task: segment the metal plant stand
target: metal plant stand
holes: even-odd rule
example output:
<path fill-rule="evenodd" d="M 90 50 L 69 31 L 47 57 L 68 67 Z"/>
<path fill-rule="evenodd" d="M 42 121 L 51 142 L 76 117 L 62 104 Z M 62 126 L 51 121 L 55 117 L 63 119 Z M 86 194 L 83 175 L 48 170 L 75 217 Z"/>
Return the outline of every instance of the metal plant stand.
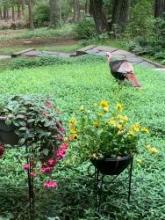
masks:
<path fill-rule="evenodd" d="M 100 208 L 102 196 L 103 189 L 104 177 L 108 175 L 111 175 L 109 174 L 102 174 L 96 167 L 95 170 L 95 183 L 96 199 L 96 208 L 98 212 L 100 212 Z M 130 161 L 130 163 L 128 169 L 128 195 L 127 199 L 128 203 L 130 202 L 131 192 L 132 175 L 133 169 L 133 156 Z M 113 179 L 111 180 L 110 184 L 114 183 L 114 182 L 120 174 L 116 175 L 113 175 Z"/>
<path fill-rule="evenodd" d="M 32 177 L 31 174 L 33 166 L 33 158 L 32 158 L 29 156 L 27 156 L 27 163 L 30 164 L 30 167 L 27 172 L 28 185 L 28 189 L 29 205 L 29 218 L 30 220 L 34 220 L 35 218 L 35 198 L 34 183 L 33 175 Z M 9 144 L 12 146 L 17 145 L 19 140 L 17 136 L 14 132 L 14 128 L 13 126 L 9 126 L 5 124 L 5 117 L 0 117 L 0 144 Z M 29 151 L 29 149 L 27 146 L 26 148 L 26 153 L 30 152 Z"/>

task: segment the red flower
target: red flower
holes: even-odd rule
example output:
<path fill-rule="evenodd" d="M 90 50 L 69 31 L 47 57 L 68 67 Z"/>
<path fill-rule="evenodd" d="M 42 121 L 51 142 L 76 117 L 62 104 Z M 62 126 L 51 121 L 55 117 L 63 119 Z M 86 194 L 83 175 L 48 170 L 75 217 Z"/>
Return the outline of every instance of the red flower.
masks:
<path fill-rule="evenodd" d="M 59 149 L 58 149 L 56 153 L 57 159 L 58 160 L 59 160 L 63 159 L 66 153 L 68 146 L 68 144 L 66 143 L 62 143 L 64 144 L 61 144 Z"/>
<path fill-rule="evenodd" d="M 4 153 L 5 149 L 4 151 L 4 145 L 2 144 L 0 144 L 0 159 Z"/>
<path fill-rule="evenodd" d="M 48 167 L 43 167 L 41 168 L 41 172 L 44 174 L 48 174 L 52 173 L 53 169 L 52 167 L 46 166 Z"/>
<path fill-rule="evenodd" d="M 49 159 L 48 162 L 48 166 L 53 167 L 56 165 L 57 161 L 54 159 Z"/>
<path fill-rule="evenodd" d="M 46 183 L 45 181 L 43 185 L 45 189 L 55 188 L 59 187 L 58 186 L 57 182 L 53 181 L 46 181 Z"/>
<path fill-rule="evenodd" d="M 28 163 L 29 164 L 24 164 L 23 167 L 24 171 L 28 171 L 30 168 L 30 164 Z"/>

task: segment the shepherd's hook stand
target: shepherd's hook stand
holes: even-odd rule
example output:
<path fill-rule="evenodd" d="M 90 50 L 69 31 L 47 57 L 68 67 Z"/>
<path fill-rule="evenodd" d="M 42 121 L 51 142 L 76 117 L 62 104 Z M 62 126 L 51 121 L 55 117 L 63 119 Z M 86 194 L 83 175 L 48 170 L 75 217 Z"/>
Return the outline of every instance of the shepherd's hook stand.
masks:
<path fill-rule="evenodd" d="M 103 189 L 102 189 L 103 187 L 104 177 L 108 175 L 102 174 L 96 167 L 95 176 L 95 181 L 96 185 L 95 183 L 96 195 L 96 208 L 97 212 L 100 212 L 100 208 L 102 196 Z M 130 163 L 128 169 L 128 195 L 127 199 L 128 203 L 130 203 L 131 191 L 132 178 L 133 168 L 133 156 L 130 161 Z M 120 174 L 115 176 L 114 176 L 110 183 L 110 184 L 114 183 L 114 182 Z"/>

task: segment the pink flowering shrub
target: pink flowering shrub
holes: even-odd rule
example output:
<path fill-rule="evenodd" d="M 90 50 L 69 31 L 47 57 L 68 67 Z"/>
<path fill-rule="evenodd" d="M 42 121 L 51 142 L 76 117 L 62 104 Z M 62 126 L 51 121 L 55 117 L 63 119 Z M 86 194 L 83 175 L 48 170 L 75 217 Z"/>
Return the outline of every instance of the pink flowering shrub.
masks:
<path fill-rule="evenodd" d="M 29 157 L 29 161 L 23 165 L 23 170 L 29 174 L 32 178 L 42 175 L 50 176 L 52 173 L 59 160 L 63 159 L 67 151 L 68 147 L 68 143 L 65 136 L 65 129 L 62 122 L 60 118 L 60 114 L 59 110 L 55 107 L 53 102 L 47 99 L 41 97 L 25 96 L 13 96 L 4 108 L 3 112 L 0 113 L 7 117 L 6 122 L 9 126 L 10 124 L 15 127 L 15 132 L 19 139 L 18 144 L 20 146 L 26 147 Z M 47 181 L 44 186 L 44 188 L 56 188 L 56 184 L 51 181 Z M 0 158 L 4 152 L 4 147 L 0 144 Z"/>

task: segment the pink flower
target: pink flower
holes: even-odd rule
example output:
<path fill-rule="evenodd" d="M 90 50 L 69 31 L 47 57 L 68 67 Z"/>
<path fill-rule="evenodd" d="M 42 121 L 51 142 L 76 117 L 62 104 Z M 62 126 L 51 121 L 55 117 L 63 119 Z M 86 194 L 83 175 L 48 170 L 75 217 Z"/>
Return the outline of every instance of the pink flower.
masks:
<path fill-rule="evenodd" d="M 56 153 L 57 159 L 58 160 L 59 160 L 63 159 L 66 153 L 68 146 L 68 144 L 67 143 L 63 143 L 63 145 L 62 143 Z"/>
<path fill-rule="evenodd" d="M 55 188 L 59 187 L 58 186 L 57 182 L 53 181 L 46 181 L 46 183 L 45 181 L 43 185 L 45 189 Z"/>
<path fill-rule="evenodd" d="M 28 163 L 26 164 L 24 164 L 23 167 L 24 171 L 28 171 L 30 168 L 30 164 Z"/>
<path fill-rule="evenodd" d="M 53 167 L 55 166 L 57 162 L 55 162 L 57 161 L 53 159 L 49 159 L 48 162 L 48 166 Z"/>
<path fill-rule="evenodd" d="M 41 170 L 42 173 L 45 174 L 50 174 L 52 172 L 53 168 L 48 166 L 44 167 L 42 167 Z"/>
<path fill-rule="evenodd" d="M 35 172 L 31 172 L 30 175 L 32 177 L 36 177 L 37 176 Z"/>

